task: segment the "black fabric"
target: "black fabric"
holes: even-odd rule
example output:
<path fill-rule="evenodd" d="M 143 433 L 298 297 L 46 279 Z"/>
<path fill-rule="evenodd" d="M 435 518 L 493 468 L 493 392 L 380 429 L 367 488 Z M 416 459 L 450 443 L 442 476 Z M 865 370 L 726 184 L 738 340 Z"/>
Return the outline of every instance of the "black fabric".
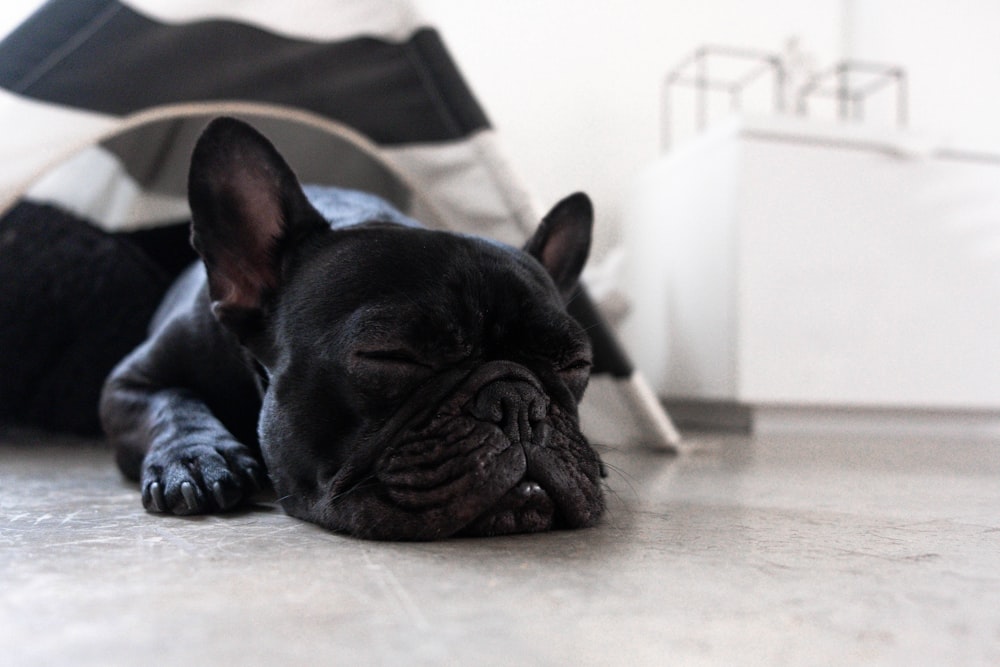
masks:
<path fill-rule="evenodd" d="M 20 423 L 91 435 L 100 432 L 97 405 L 101 385 L 113 366 L 144 339 L 149 320 L 170 283 L 170 275 L 128 239 L 103 232 L 87 222 L 47 205 L 20 203 L 0 219 L 0 422 Z"/>
<path fill-rule="evenodd" d="M 114 237 L 130 242 L 158 267 L 170 282 L 174 279 L 190 264 L 199 257 L 190 244 L 190 220 L 185 220 L 152 228 L 135 231 L 114 233 Z"/>
<path fill-rule="evenodd" d="M 225 21 L 206 21 L 172 25 L 159 23 L 112 0 L 51 0 L 0 45 L 0 85 L 15 93 L 48 102 L 120 116 L 150 107 L 194 101 L 257 101 L 308 110 L 347 124 L 381 144 L 456 140 L 490 125 L 485 115 L 467 87 L 435 30 L 420 29 L 406 41 L 395 43 L 364 36 L 337 42 L 319 42 L 286 38 L 248 25 Z"/>

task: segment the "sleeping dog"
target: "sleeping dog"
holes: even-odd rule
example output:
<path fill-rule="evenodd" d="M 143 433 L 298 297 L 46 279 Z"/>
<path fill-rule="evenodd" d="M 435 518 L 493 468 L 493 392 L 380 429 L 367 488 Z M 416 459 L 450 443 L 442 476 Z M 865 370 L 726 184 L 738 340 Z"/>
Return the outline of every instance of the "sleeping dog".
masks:
<path fill-rule="evenodd" d="M 202 260 L 177 279 L 153 319 L 148 338 L 116 367 L 105 384 L 100 403 L 100 417 L 124 474 L 140 482 L 143 505 L 150 511 L 179 514 L 219 512 L 238 506 L 269 482 L 289 515 L 363 538 L 425 540 L 457 535 L 492 535 L 590 526 L 602 515 L 601 462 L 579 429 L 577 407 L 590 378 L 591 348 L 584 330 L 565 310 L 589 251 L 593 210 L 585 194 L 571 195 L 552 209 L 522 250 L 476 237 L 421 228 L 379 200 L 352 192 L 308 193 L 270 142 L 240 120 L 213 120 L 195 146 L 189 176 L 193 244 Z"/>

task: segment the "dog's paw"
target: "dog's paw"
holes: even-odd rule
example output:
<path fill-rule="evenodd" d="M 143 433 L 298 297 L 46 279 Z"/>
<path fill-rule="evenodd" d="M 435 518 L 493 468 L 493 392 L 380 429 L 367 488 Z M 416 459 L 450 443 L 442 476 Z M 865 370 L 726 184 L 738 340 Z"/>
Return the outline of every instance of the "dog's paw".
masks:
<path fill-rule="evenodd" d="M 142 503 L 148 511 L 181 515 L 202 514 L 228 510 L 244 502 L 267 484 L 267 478 L 262 465 L 245 446 L 233 440 L 219 439 L 209 443 L 176 444 L 166 449 L 149 451 L 144 462 L 141 481 Z"/>

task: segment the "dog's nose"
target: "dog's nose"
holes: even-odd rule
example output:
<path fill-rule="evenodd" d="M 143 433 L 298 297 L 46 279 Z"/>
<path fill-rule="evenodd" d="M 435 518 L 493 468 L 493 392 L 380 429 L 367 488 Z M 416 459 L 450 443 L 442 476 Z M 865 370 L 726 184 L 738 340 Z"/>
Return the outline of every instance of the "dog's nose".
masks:
<path fill-rule="evenodd" d="M 471 404 L 470 414 L 479 420 L 496 424 L 507 437 L 516 442 L 532 442 L 539 441 L 547 431 L 546 419 L 549 409 L 549 399 L 534 385 L 526 381 L 506 379 L 492 382 L 480 389 Z"/>

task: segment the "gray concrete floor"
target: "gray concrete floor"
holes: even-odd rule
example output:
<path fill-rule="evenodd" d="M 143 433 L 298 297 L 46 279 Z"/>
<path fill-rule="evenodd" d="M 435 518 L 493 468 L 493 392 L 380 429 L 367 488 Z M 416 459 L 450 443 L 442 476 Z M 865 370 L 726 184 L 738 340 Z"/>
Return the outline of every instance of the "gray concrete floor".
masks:
<path fill-rule="evenodd" d="M 601 526 L 586 531 L 425 544 L 370 543 L 334 535 L 285 516 L 270 503 L 237 514 L 193 519 L 166 518 L 142 512 L 136 489 L 120 479 L 101 443 L 9 431 L 0 437 L 0 663 L 7 665 L 136 665 L 525 664 L 1000 665 L 1000 444 L 993 442 L 691 435 L 688 453 L 676 458 L 634 449 L 609 451 L 611 510 Z"/>

